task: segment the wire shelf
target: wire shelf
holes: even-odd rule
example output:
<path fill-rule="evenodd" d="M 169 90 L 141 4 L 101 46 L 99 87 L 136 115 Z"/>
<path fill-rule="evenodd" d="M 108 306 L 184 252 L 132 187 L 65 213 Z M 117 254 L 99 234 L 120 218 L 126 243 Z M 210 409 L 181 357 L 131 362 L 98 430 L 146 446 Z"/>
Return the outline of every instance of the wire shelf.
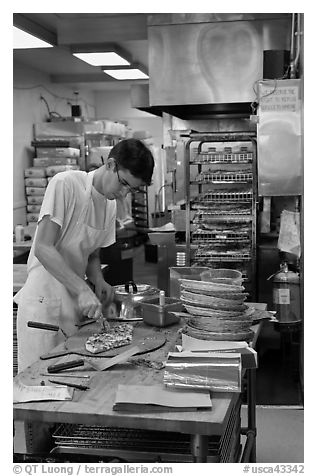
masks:
<path fill-rule="evenodd" d="M 250 204 L 246 204 L 244 207 L 242 203 L 235 207 L 232 205 L 226 206 L 217 204 L 217 206 L 212 206 L 212 204 L 208 204 L 210 205 L 204 209 L 202 209 L 196 204 L 195 210 L 197 210 L 195 216 L 204 219 L 208 219 L 209 217 L 236 216 L 247 216 L 252 214 L 252 210 Z"/>
<path fill-rule="evenodd" d="M 203 214 L 200 215 L 195 217 L 193 221 L 194 224 L 215 224 L 219 223 L 219 225 L 224 224 L 237 223 L 250 223 L 252 220 L 252 215 L 239 215 L 239 214 L 231 216 L 227 215 L 219 215 L 215 216 Z"/>
<path fill-rule="evenodd" d="M 195 261 L 200 261 L 205 260 L 213 262 L 218 261 L 243 261 L 251 259 L 251 250 L 243 250 L 245 251 L 240 250 L 236 252 L 230 251 L 219 252 L 209 251 L 203 251 L 200 247 L 197 251 L 194 257 Z"/>
<path fill-rule="evenodd" d="M 208 233 L 204 233 L 198 232 L 200 233 L 194 233 L 192 237 L 192 242 L 196 244 L 207 244 L 211 243 L 216 244 L 231 244 L 229 243 L 240 244 L 249 245 L 252 243 L 248 237 L 240 236 L 232 236 L 216 234 Z"/>
<path fill-rule="evenodd" d="M 247 183 L 253 181 L 253 173 L 248 171 L 230 172 L 223 171 L 219 172 L 207 171 L 199 174 L 191 183 L 194 184 L 222 182 L 223 183 Z"/>
<path fill-rule="evenodd" d="M 253 153 L 212 153 L 208 152 L 206 153 L 202 152 L 194 157 L 190 163 L 195 164 L 221 163 L 238 164 L 252 163 L 253 157 Z"/>
<path fill-rule="evenodd" d="M 215 202 L 250 202 L 253 198 L 253 194 L 252 190 L 230 191 L 215 191 L 217 190 L 211 191 L 211 190 L 200 196 L 192 202 L 193 206 L 196 205 L 204 206 L 209 206 L 210 203 Z"/>
<path fill-rule="evenodd" d="M 121 449 L 127 451 L 150 451 L 158 453 L 161 452 L 173 454 L 177 452 L 185 454 L 190 454 L 190 436 L 180 433 L 143 430 L 123 428 L 114 428 L 76 424 L 61 424 L 52 436 L 57 446 L 69 447 L 86 448 L 113 449 Z M 218 454 L 223 443 L 223 437 L 218 435 L 208 437 L 208 454 L 213 455 Z"/>

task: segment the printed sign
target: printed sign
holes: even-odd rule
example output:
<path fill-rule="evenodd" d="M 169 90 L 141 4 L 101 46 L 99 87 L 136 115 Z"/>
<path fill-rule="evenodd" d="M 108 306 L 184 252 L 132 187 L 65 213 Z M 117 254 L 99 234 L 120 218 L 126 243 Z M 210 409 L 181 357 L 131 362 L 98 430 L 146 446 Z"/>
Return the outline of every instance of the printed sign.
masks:
<path fill-rule="evenodd" d="M 299 89 L 298 85 L 291 85 L 285 86 L 277 85 L 271 80 L 269 86 L 262 82 L 260 90 L 260 104 L 261 112 L 287 112 L 285 111 L 296 112 L 299 108 Z"/>
<path fill-rule="evenodd" d="M 273 294 L 273 303 L 276 304 L 284 305 L 286 304 L 290 304 L 290 291 L 289 289 L 285 289 L 279 288 L 281 289 L 274 289 Z"/>

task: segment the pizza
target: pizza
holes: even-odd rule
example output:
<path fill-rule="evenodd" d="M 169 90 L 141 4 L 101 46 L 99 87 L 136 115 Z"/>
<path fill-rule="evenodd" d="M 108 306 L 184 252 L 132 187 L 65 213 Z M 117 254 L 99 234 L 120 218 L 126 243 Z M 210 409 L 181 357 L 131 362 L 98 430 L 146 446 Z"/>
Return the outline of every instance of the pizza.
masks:
<path fill-rule="evenodd" d="M 119 324 L 113 326 L 105 332 L 100 333 L 96 333 L 91 336 L 86 340 L 85 347 L 88 352 L 95 354 L 126 345 L 131 344 L 132 338 L 133 326 L 129 324 Z"/>

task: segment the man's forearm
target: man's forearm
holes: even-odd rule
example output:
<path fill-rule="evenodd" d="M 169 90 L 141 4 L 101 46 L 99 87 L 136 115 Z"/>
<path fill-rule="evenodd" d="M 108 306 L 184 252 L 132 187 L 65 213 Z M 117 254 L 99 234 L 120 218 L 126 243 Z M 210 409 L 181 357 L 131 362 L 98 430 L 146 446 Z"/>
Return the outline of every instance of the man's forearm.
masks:
<path fill-rule="evenodd" d="M 54 246 L 50 245 L 42 244 L 38 244 L 36 250 L 36 256 L 44 267 L 51 275 L 65 286 L 71 294 L 78 295 L 84 290 L 88 287 L 84 280 L 80 278 L 77 274 L 73 272 L 66 262 Z"/>
<path fill-rule="evenodd" d="M 101 269 L 100 254 L 99 255 L 100 250 L 98 249 L 89 256 L 88 260 L 88 264 L 86 270 L 86 275 L 90 282 L 94 284 L 96 284 L 98 280 L 104 279 L 103 276 Z"/>

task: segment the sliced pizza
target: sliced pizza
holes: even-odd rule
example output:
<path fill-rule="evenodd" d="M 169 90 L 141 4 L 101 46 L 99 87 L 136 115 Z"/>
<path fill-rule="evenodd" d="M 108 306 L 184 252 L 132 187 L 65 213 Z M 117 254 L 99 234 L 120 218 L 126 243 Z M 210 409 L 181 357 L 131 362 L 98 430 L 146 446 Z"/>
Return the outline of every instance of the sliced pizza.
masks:
<path fill-rule="evenodd" d="M 101 333 L 96 333 L 91 336 L 86 340 L 85 347 L 88 352 L 95 354 L 126 345 L 131 344 L 132 338 L 133 326 L 129 324 L 118 324 L 120 325 L 115 325 L 105 332 Z"/>

